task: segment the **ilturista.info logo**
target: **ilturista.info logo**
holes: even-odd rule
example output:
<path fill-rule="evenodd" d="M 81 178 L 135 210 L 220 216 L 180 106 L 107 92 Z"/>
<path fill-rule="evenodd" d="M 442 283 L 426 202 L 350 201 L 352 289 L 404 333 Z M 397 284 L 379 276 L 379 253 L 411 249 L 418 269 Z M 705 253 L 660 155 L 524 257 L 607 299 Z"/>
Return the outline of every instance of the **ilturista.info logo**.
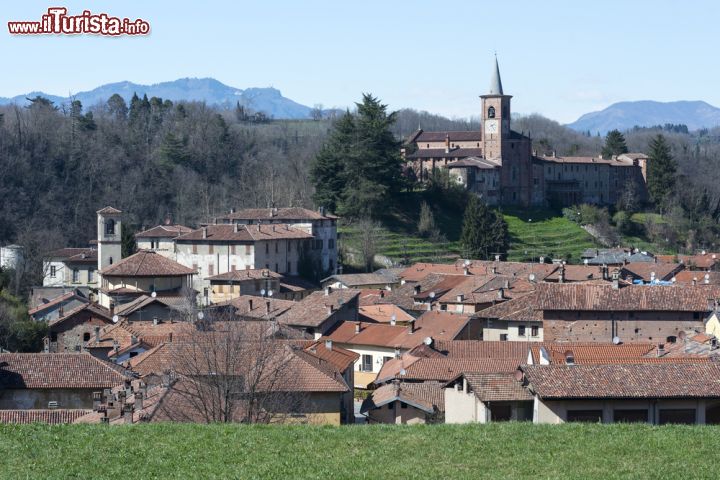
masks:
<path fill-rule="evenodd" d="M 39 21 L 8 21 L 8 32 L 13 35 L 79 35 L 84 34 L 109 36 L 136 35 L 147 35 L 150 31 L 150 25 L 146 20 L 114 17 L 105 13 L 93 13 L 86 9 L 79 15 L 69 15 L 66 7 L 51 7 L 47 9 L 47 13 L 42 15 Z"/>

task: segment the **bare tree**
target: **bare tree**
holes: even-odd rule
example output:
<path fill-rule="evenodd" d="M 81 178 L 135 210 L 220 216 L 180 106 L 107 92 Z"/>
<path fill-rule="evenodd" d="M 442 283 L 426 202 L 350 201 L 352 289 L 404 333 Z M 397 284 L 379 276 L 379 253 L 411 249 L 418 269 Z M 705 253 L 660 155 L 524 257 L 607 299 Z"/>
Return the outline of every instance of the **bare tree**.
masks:
<path fill-rule="evenodd" d="M 357 223 L 357 227 L 360 232 L 360 251 L 365 269 L 369 272 L 374 269 L 375 257 L 377 253 L 378 243 L 378 238 L 381 232 L 381 225 L 369 218 L 363 218 Z"/>

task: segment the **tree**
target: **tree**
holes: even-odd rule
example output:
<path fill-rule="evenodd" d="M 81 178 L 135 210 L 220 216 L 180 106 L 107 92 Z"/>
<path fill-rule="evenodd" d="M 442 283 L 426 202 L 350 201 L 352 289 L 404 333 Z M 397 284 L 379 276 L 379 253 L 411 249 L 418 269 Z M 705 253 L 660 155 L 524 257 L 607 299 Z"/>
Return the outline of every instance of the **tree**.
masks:
<path fill-rule="evenodd" d="M 435 229 L 435 224 L 433 212 L 427 202 L 423 201 L 421 203 L 420 214 L 418 224 L 418 233 L 423 236 L 427 236 L 431 234 Z"/>
<path fill-rule="evenodd" d="M 368 217 L 366 217 L 357 222 L 357 227 L 360 232 L 360 252 L 366 272 L 370 272 L 374 270 L 375 261 L 375 257 L 377 253 L 377 241 L 381 231 L 381 225 Z"/>
<path fill-rule="evenodd" d="M 322 120 L 323 116 L 323 105 L 321 104 L 315 104 L 313 108 L 311 109 L 310 114 L 310 118 L 311 118 L 316 121 Z"/>
<path fill-rule="evenodd" d="M 118 94 L 114 94 L 107 100 L 107 108 L 108 112 L 114 119 L 118 121 L 122 121 L 126 120 L 128 113 L 128 108 L 126 103 L 122 96 Z"/>
<path fill-rule="evenodd" d="M 346 183 L 345 168 L 346 162 L 353 161 L 355 157 L 354 145 L 355 137 L 355 120 L 351 112 L 347 112 L 335 122 L 328 138 L 311 164 L 310 175 L 315 188 L 313 198 L 317 206 L 323 206 L 331 212 L 336 212 L 342 198 Z"/>
<path fill-rule="evenodd" d="M 607 133 L 604 146 L 602 149 L 602 154 L 603 158 L 608 159 L 621 154 L 627 153 L 628 149 L 626 143 L 625 138 L 619 130 L 615 129 Z"/>
<path fill-rule="evenodd" d="M 677 165 L 671 153 L 670 147 L 662 134 L 659 134 L 651 140 L 649 147 L 647 174 L 648 190 L 652 201 L 662 209 L 666 206 L 666 201 L 672 194 L 674 190 L 677 169 Z"/>
<path fill-rule="evenodd" d="M 503 254 L 507 252 L 508 244 L 508 231 L 507 224 L 500 213 L 487 207 L 477 196 L 471 195 L 466 206 L 463 218 L 463 223 L 460 240 L 462 250 L 465 258 L 482 259 L 489 259 L 495 254 Z"/>

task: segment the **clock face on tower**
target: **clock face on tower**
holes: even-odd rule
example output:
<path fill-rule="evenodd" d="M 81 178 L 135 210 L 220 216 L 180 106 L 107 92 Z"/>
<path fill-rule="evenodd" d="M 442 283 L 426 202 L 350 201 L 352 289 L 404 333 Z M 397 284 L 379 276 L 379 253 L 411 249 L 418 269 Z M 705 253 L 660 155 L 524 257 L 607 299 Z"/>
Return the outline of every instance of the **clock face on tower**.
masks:
<path fill-rule="evenodd" d="M 490 134 L 494 134 L 498 133 L 499 130 L 498 125 L 498 120 L 496 119 L 489 119 L 491 120 L 486 120 L 485 125 L 485 133 Z"/>

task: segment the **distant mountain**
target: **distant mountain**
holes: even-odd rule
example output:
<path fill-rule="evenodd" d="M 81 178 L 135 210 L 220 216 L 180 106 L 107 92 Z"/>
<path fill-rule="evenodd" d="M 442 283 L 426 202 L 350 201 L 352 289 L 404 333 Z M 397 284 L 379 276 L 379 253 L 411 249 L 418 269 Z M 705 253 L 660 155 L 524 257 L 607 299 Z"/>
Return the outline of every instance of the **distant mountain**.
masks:
<path fill-rule="evenodd" d="M 678 124 L 685 124 L 692 131 L 700 128 L 720 126 L 720 109 L 702 101 L 683 101 L 667 102 L 645 101 L 618 102 L 603 110 L 582 115 L 579 119 L 568 125 L 572 129 L 585 132 L 589 130 L 593 134 L 599 131 L 602 135 L 613 129 L 625 130 L 637 126 L 648 126 L 663 125 L 667 123 Z"/>
<path fill-rule="evenodd" d="M 254 111 L 261 111 L 278 119 L 301 119 L 310 117 L 311 108 L 282 96 L 280 91 L 274 88 L 254 88 L 240 89 L 228 86 L 212 78 L 185 78 L 172 81 L 149 85 L 136 84 L 128 81 L 106 84 L 89 91 L 76 93 L 73 97 L 81 102 L 85 108 L 106 102 L 109 97 L 116 93 L 121 95 L 128 103 L 134 93 L 141 97 L 146 93 L 149 98 L 154 96 L 175 101 L 203 101 L 210 105 L 226 108 L 234 108 L 237 102 Z M 58 104 L 69 102 L 68 97 L 62 97 L 39 92 L 30 93 L 10 98 L 0 97 L 0 104 L 16 103 L 27 104 L 26 98 L 32 98 L 38 95 L 45 97 Z"/>

